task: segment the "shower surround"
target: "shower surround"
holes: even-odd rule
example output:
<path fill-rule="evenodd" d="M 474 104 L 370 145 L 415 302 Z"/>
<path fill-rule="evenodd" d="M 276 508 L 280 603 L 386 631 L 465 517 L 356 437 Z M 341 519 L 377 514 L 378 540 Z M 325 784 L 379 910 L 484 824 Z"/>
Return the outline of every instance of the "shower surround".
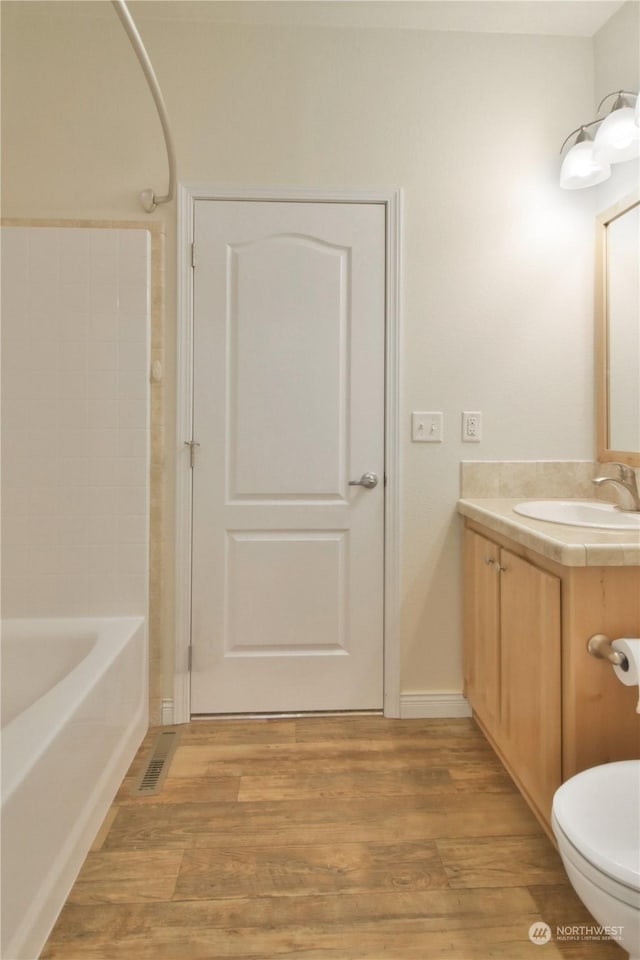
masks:
<path fill-rule="evenodd" d="M 11 843 L 3 845 L 3 955 L 32 960 L 45 940 L 99 826 L 147 728 L 150 471 L 150 236 L 148 231 L 127 228 L 2 227 L 2 583 L 3 645 L 10 644 L 3 666 L 4 701 L 16 707 L 3 718 L 2 822 Z"/>
<path fill-rule="evenodd" d="M 4 617 L 147 615 L 148 565 L 149 407 L 149 233 L 139 230 L 2 227 L 2 608 Z"/>

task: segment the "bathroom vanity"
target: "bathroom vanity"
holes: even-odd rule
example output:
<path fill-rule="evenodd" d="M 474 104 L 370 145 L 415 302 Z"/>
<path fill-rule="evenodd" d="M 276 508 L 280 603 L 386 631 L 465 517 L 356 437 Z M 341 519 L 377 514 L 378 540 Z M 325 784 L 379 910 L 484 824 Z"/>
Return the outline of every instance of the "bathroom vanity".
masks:
<path fill-rule="evenodd" d="M 517 515 L 512 508 L 522 501 L 506 499 L 463 499 L 457 504 L 464 521 L 464 688 L 476 720 L 548 833 L 553 794 L 560 784 L 579 771 L 604 762 L 640 757 L 640 717 L 636 712 L 639 690 L 622 684 L 606 661 L 593 658 L 587 651 L 587 640 L 597 632 L 611 637 L 640 636 L 640 534 L 586 528 L 538 521 Z"/>

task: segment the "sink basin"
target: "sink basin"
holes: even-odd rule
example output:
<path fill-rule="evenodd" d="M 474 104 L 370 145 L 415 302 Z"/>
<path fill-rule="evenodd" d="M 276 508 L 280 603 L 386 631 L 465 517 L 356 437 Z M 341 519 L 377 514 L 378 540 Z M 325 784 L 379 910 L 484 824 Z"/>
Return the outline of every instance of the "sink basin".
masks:
<path fill-rule="evenodd" d="M 521 503 L 513 508 L 516 513 L 534 519 L 577 526 L 603 528 L 614 530 L 640 530 L 640 513 L 633 512 L 629 513 L 618 510 L 614 505 L 598 501 L 580 500 L 538 500 Z"/>

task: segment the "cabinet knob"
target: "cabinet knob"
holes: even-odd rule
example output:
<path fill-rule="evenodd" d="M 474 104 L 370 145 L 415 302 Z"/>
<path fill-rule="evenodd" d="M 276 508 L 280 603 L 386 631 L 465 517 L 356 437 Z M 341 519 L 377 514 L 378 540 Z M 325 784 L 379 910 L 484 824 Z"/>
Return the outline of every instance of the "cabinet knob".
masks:
<path fill-rule="evenodd" d="M 493 565 L 496 563 L 495 559 L 487 555 L 484 559 L 484 563 L 487 565 Z"/>

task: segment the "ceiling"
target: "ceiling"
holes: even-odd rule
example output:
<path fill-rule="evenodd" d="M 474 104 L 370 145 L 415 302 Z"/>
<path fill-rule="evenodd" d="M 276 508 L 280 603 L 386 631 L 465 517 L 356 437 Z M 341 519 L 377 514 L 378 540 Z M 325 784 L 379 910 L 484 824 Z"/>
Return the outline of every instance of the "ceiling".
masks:
<path fill-rule="evenodd" d="M 135 21 L 158 20 L 224 22 L 342 28 L 375 28 L 485 33 L 528 34 L 592 37 L 623 4 L 625 0 L 129 0 L 128 4 Z M 82 0 L 1 0 L 3 13 L 39 16 L 77 16 L 101 19 L 110 18 L 114 15 L 108 0 L 89 2 Z M 636 4 L 640 0 L 627 0 Z"/>
<path fill-rule="evenodd" d="M 494 33 L 535 34 L 592 37 L 623 4 L 624 0 L 217 0 L 131 0 L 131 11 L 137 19 L 180 19 L 270 24 L 293 24 L 303 26 L 387 28 Z"/>

